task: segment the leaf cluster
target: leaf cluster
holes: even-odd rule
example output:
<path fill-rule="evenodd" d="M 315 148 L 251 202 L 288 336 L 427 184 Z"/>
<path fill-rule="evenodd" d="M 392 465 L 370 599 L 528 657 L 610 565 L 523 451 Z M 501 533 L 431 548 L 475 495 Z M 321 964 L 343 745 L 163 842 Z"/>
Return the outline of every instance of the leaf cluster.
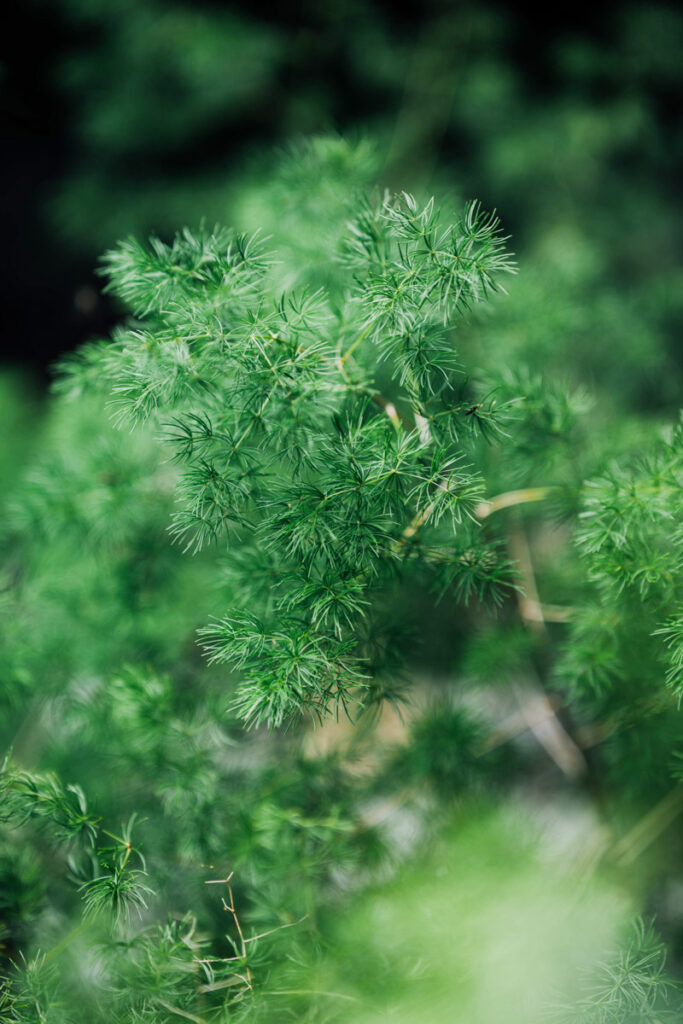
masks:
<path fill-rule="evenodd" d="M 245 679 L 234 708 L 247 723 L 278 725 L 307 710 L 318 716 L 339 704 L 347 708 L 361 700 L 367 669 L 358 641 L 359 625 L 371 612 L 373 588 L 421 560 L 442 592 L 500 600 L 512 577 L 496 546 L 471 529 L 485 488 L 459 436 L 489 433 L 498 414 L 494 401 L 467 408 L 453 346 L 453 329 L 465 311 L 501 286 L 500 277 L 513 269 L 497 219 L 472 202 L 455 223 L 443 223 L 433 199 L 421 207 L 411 195 L 367 201 L 351 221 L 338 266 L 348 282 L 342 303 L 321 292 L 275 293 L 269 271 L 273 258 L 261 241 L 221 229 L 182 232 L 170 246 L 154 239 L 147 248 L 131 240 L 106 256 L 103 269 L 111 289 L 136 319 L 69 366 L 63 387 L 72 392 L 87 387 L 94 368 L 108 381 L 117 420 L 154 421 L 181 473 L 172 534 L 193 552 L 228 539 L 228 563 L 235 610 L 201 633 L 212 659 L 240 668 Z M 386 366 L 390 373 L 388 396 L 379 391 Z"/>

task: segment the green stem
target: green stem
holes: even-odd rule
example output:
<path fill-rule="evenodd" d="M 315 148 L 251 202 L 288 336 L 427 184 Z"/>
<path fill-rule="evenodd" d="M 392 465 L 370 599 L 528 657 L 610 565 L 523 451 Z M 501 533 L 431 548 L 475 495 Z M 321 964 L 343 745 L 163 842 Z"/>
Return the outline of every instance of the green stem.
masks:
<path fill-rule="evenodd" d="M 372 325 L 372 320 L 355 340 L 343 356 L 340 357 L 339 362 L 343 365 L 352 354 L 368 333 Z"/>
<path fill-rule="evenodd" d="M 86 920 L 82 920 L 81 923 L 44 955 L 44 961 L 48 961 L 59 955 L 87 926 L 89 922 Z"/>
<path fill-rule="evenodd" d="M 476 510 L 477 517 L 483 519 L 495 512 L 506 508 L 542 500 L 546 498 L 557 487 L 547 486 L 549 487 L 529 488 L 503 493 L 480 503 Z"/>

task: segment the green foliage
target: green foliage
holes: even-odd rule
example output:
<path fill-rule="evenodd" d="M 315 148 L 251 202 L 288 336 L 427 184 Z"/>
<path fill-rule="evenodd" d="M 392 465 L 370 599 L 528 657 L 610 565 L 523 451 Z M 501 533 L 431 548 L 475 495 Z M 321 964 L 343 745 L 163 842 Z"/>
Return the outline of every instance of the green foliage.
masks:
<path fill-rule="evenodd" d="M 627 469 L 617 465 L 606 478 L 588 485 L 584 511 L 580 514 L 584 524 L 578 542 L 586 557 L 591 559 L 593 576 L 604 591 L 628 589 L 644 598 L 658 591 L 664 599 L 670 598 L 680 584 L 682 550 L 680 533 L 681 491 L 683 460 L 682 433 L 679 429 L 670 441 L 662 443 L 642 465 Z"/>
<path fill-rule="evenodd" d="M 277 294 L 267 276 L 271 258 L 258 241 L 219 229 L 179 235 L 170 247 L 155 239 L 147 250 L 132 240 L 104 258 L 109 287 L 138 318 L 105 346 L 99 345 L 67 367 L 66 390 L 79 391 L 97 366 L 110 383 L 116 419 L 158 423 L 174 458 L 183 466 L 173 532 L 193 552 L 229 535 L 232 549 L 246 544 L 264 550 L 270 563 L 269 586 L 259 605 L 252 591 L 248 611 L 242 609 L 253 567 L 249 559 L 231 563 L 236 610 L 201 633 L 212 660 L 243 667 L 246 680 L 235 707 L 246 723 L 278 725 L 304 710 L 320 716 L 338 702 L 347 709 L 360 699 L 368 665 L 359 644 L 359 627 L 376 587 L 408 561 L 430 568 L 439 589 L 453 588 L 465 598 L 493 594 L 498 601 L 511 574 L 496 545 L 480 540 L 464 523 L 474 521 L 484 487 L 459 437 L 484 432 L 477 419 L 464 410 L 452 348 L 451 327 L 463 311 L 498 287 L 498 274 L 512 270 L 496 220 L 471 203 L 456 224 L 442 224 L 432 198 L 423 208 L 408 195 L 367 204 L 353 222 L 340 258 L 348 281 L 341 306 L 322 291 Z M 379 394 L 376 378 L 387 362 L 394 382 L 390 399 Z M 505 414 L 491 407 L 488 420 Z"/>
<path fill-rule="evenodd" d="M 581 983 L 581 993 L 572 1006 L 558 1012 L 558 1021 L 575 1024 L 607 1024 L 611 1022 L 636 1023 L 675 1021 L 680 1014 L 681 988 L 667 976 L 665 968 L 667 955 L 666 949 L 651 924 L 646 927 L 640 919 L 634 923 L 631 936 L 610 960 L 596 964 L 586 971 Z"/>
<path fill-rule="evenodd" d="M 678 597 L 682 583 L 683 538 L 680 529 L 683 468 L 679 427 L 652 444 L 647 455 L 621 464 L 612 463 L 602 478 L 586 483 L 576 540 L 592 595 L 574 617 L 557 671 L 564 685 L 568 684 L 581 703 L 607 722 L 607 731 L 615 729 L 610 756 L 614 770 L 627 779 L 627 765 L 637 749 L 641 750 L 639 788 L 663 789 L 670 783 L 672 758 L 681 743 L 678 706 L 680 701 L 680 633 L 678 617 Z"/>
<path fill-rule="evenodd" d="M 428 782 L 441 798 L 473 793 L 479 785 L 494 781 L 501 767 L 501 759 L 485 749 L 486 727 L 472 713 L 463 708 L 454 708 L 441 701 L 428 708 L 411 723 L 408 746 L 397 753 L 389 769 L 396 780 L 405 779 L 406 783 L 421 786 Z"/>
<path fill-rule="evenodd" d="M 71 785 L 63 788 L 53 776 L 36 776 L 24 771 L 11 770 L 6 762 L 2 770 L 3 820 L 18 826 L 34 819 L 49 826 L 50 834 L 58 841 L 67 841 L 83 836 L 92 843 L 96 833 L 96 821 L 88 815 L 85 797 L 80 787 Z"/>
<path fill-rule="evenodd" d="M 681 928 L 667 895 L 677 884 L 680 819 L 680 434 L 662 429 L 671 411 L 664 398 L 655 418 L 629 412 L 610 393 L 617 369 L 596 376 L 593 355 L 567 359 L 565 306 L 581 306 L 590 277 L 577 249 L 553 247 L 544 270 L 563 299 L 538 298 L 538 276 L 519 287 L 496 220 L 471 203 L 459 217 L 431 201 L 356 192 L 374 167 L 371 147 L 318 138 L 287 155 L 277 186 L 254 202 L 274 240 L 220 228 L 181 232 L 172 242 L 124 242 L 104 258 L 107 286 L 131 319 L 65 362 L 51 406 L 4 472 L 0 736 L 13 753 L 2 775 L 0 869 L 3 1024 L 263 1020 L 449 1019 L 551 1021 L 559 1000 L 565 1020 L 676 1019 L 678 994 L 664 967 L 664 946 L 647 928 L 622 941 L 616 932 L 634 910 L 658 909 L 661 929 L 674 952 Z M 577 866 L 557 819 L 577 828 L 586 859 Z M 526 822 L 524 843 L 509 833 L 515 815 Z M 561 260 L 579 260 L 568 285 Z M 497 307 L 504 281 L 513 294 Z"/>

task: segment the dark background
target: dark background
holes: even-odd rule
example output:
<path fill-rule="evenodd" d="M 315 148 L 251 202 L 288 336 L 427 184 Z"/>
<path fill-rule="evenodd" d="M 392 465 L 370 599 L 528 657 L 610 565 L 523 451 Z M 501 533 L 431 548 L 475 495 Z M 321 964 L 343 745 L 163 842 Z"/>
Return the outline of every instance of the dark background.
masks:
<path fill-rule="evenodd" d="M 110 202 L 135 191 L 136 184 L 161 178 L 189 188 L 196 176 L 237 172 L 245 156 L 298 132 L 341 131 L 391 122 L 402 103 L 401 66 L 415 41 L 446 15 L 469 11 L 467 5 L 429 2 L 417 4 L 351 2 L 336 4 L 222 3 L 217 0 L 194 0 L 192 7 L 211 19 L 227 11 L 277 43 L 266 81 L 221 109 L 199 114 L 193 131 L 179 130 L 145 145 L 145 118 L 128 135 L 105 146 L 91 140 L 83 110 L 106 94 L 108 86 L 129 75 L 125 54 L 110 41 L 130 14 L 124 2 L 107 14 L 105 6 L 78 0 L 24 0 L 14 6 L 12 24 L 4 24 L 0 86 L 3 133 L 0 193 L 5 259 L 1 280 L 2 361 L 26 365 L 43 377 L 57 356 L 109 327 L 115 313 L 100 295 L 93 270 L 102 248 L 116 241 L 106 226 L 98 236 L 97 222 L 104 200 L 89 199 L 82 216 L 93 225 L 74 240 L 65 224 L 70 214 L 55 215 L 55 202 L 66 185 L 78 197 L 78 175 L 85 171 L 94 180 L 117 183 Z M 490 46 L 493 59 L 513 71 L 530 104 L 559 102 L 573 88 L 557 59 L 557 41 L 573 38 L 587 41 L 608 61 L 622 4 L 550 5 L 490 3 L 487 8 L 490 26 L 479 44 L 480 57 Z M 649 109 L 663 139 L 675 134 L 680 96 L 678 84 L 664 77 L 637 85 L 648 92 Z M 444 133 L 440 158 L 456 163 L 478 143 L 456 120 Z M 388 55 L 395 54 L 397 68 L 382 77 L 367 75 L 368 53 L 380 38 Z M 651 187 L 674 190 L 678 166 L 674 151 L 659 156 Z M 619 75 L 593 74 L 587 87 L 595 105 L 619 89 Z M 514 232 L 523 231 L 522 208 L 511 202 L 504 213 Z M 157 219 L 130 219 L 131 228 L 169 229 Z M 174 88 L 183 89 L 169 74 L 168 104 L 175 104 Z M 146 103 L 143 81 L 139 104 Z"/>

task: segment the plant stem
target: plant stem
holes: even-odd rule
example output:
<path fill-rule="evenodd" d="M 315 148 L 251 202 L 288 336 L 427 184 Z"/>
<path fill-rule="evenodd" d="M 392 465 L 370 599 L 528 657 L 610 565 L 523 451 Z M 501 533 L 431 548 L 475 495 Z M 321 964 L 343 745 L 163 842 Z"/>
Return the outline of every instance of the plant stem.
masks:
<path fill-rule="evenodd" d="M 500 510 L 526 503 L 536 502 L 545 499 L 556 487 L 549 487 L 527 488 L 503 493 L 480 503 L 475 512 L 478 518 L 483 519 Z"/>

